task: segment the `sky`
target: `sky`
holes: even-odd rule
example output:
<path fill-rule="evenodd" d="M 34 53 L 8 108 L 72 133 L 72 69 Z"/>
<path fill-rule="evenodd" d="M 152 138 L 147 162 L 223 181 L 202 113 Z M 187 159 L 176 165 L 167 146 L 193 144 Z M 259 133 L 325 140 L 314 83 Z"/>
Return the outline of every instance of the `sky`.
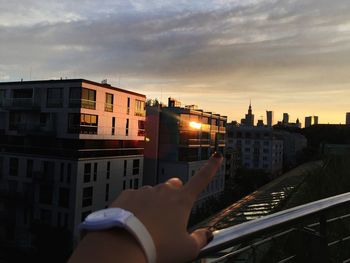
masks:
<path fill-rule="evenodd" d="M 179 0 L 175 1 L 143 0 L 76 0 L 72 1 L 40 0 L 0 0 L 0 81 L 11 81 L 62 78 L 84 78 L 99 82 L 105 78 L 113 85 L 145 94 L 149 98 L 157 98 L 165 102 L 169 96 L 179 99 L 184 104 L 196 104 L 199 108 L 229 116 L 229 120 L 240 120 L 247 111 L 250 99 L 256 119 L 265 118 L 265 110 L 274 110 L 275 121 L 282 119 L 283 112 L 288 112 L 292 121 L 298 118 L 303 122 L 305 116 L 318 115 L 321 123 L 345 123 L 345 112 L 350 112 L 350 8 L 348 0 L 205 0 L 197 1 Z"/>

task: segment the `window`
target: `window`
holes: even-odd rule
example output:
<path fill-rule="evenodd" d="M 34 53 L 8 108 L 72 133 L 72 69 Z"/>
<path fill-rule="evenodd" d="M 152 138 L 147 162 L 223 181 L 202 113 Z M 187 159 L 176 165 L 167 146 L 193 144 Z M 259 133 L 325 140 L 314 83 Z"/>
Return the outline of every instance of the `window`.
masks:
<path fill-rule="evenodd" d="M 84 183 L 87 183 L 91 181 L 91 163 L 85 163 L 84 166 Z"/>
<path fill-rule="evenodd" d="M 126 182 L 127 181 L 123 180 L 123 190 L 127 189 L 126 188 Z"/>
<path fill-rule="evenodd" d="M 138 136 L 145 136 L 145 121 L 141 120 L 139 120 L 138 123 Z"/>
<path fill-rule="evenodd" d="M 52 205 L 53 195 L 53 189 L 52 185 L 41 184 L 39 190 L 39 203 L 44 204 Z"/>
<path fill-rule="evenodd" d="M 2 89 L 0 89 L 0 105 L 1 107 L 4 103 L 5 99 L 6 90 Z"/>
<path fill-rule="evenodd" d="M 51 182 L 53 182 L 55 177 L 55 162 L 51 161 L 43 161 L 42 163 L 42 167 L 43 177 L 44 181 Z"/>
<path fill-rule="evenodd" d="M 87 187 L 83 189 L 82 203 L 82 207 L 90 206 L 92 205 L 93 191 L 93 187 Z"/>
<path fill-rule="evenodd" d="M 98 130 L 98 115 L 84 114 L 71 113 L 68 117 L 68 132 L 71 133 L 92 134 L 97 134 Z"/>
<path fill-rule="evenodd" d="M 106 178 L 109 179 L 110 177 L 110 171 L 111 165 L 109 164 L 111 164 L 109 160 L 107 163 L 107 167 Z"/>
<path fill-rule="evenodd" d="M 51 223 L 52 216 L 52 212 L 50 210 L 46 209 L 41 209 L 40 212 L 40 220 L 42 223 L 50 225 Z"/>
<path fill-rule="evenodd" d="M 129 119 L 126 119 L 126 136 L 128 136 L 129 132 Z"/>
<path fill-rule="evenodd" d="M 130 114 L 130 97 L 128 97 L 127 100 L 127 114 Z"/>
<path fill-rule="evenodd" d="M 133 159 L 133 175 L 138 175 L 139 173 L 140 165 L 140 161 L 139 159 L 135 159 L 134 161 Z"/>
<path fill-rule="evenodd" d="M 9 175 L 12 176 L 18 176 L 18 165 L 19 163 L 18 158 L 10 158 L 9 161 Z"/>
<path fill-rule="evenodd" d="M 145 116 L 146 111 L 145 110 L 145 102 L 140 100 L 135 100 L 135 116 Z"/>
<path fill-rule="evenodd" d="M 124 160 L 124 165 L 123 174 L 124 178 L 127 174 L 127 160 Z"/>
<path fill-rule="evenodd" d="M 133 187 L 133 181 L 131 178 L 129 181 L 129 189 L 132 189 Z"/>
<path fill-rule="evenodd" d="M 94 168 L 93 179 L 96 183 L 97 177 L 97 171 L 98 173 L 97 167 L 98 163 L 94 163 Z"/>
<path fill-rule="evenodd" d="M 112 117 L 112 129 L 111 134 L 114 135 L 115 135 L 115 117 Z"/>
<path fill-rule="evenodd" d="M 81 106 L 81 88 L 79 87 L 71 87 L 69 93 L 69 107 L 76 107 L 80 108 Z"/>
<path fill-rule="evenodd" d="M 67 175 L 66 182 L 69 183 L 70 183 L 71 173 L 71 163 L 68 163 L 67 166 Z"/>
<path fill-rule="evenodd" d="M 81 107 L 84 108 L 91 109 L 95 109 L 96 107 L 96 90 L 86 89 L 88 88 L 83 88 L 82 90 Z"/>
<path fill-rule="evenodd" d="M 63 183 L 64 181 L 64 163 L 61 163 L 60 166 L 60 182 Z"/>
<path fill-rule="evenodd" d="M 30 178 L 33 177 L 33 165 L 34 163 L 32 159 L 27 159 L 26 175 L 26 177 Z"/>
<path fill-rule="evenodd" d="M 14 130 L 18 129 L 21 125 L 21 113 L 17 112 L 10 112 L 9 115 L 9 128 L 10 130 Z"/>
<path fill-rule="evenodd" d="M 140 179 L 136 178 L 134 180 L 134 189 L 138 189 L 139 187 L 139 180 Z"/>
<path fill-rule="evenodd" d="M 59 188 L 59 197 L 58 204 L 60 207 L 69 208 L 69 197 L 70 193 L 68 188 Z"/>
<path fill-rule="evenodd" d="M 47 107 L 50 108 L 58 108 L 63 106 L 63 89 L 61 88 L 51 88 L 47 89 Z"/>
<path fill-rule="evenodd" d="M 109 198 L 109 184 L 106 184 L 105 195 L 105 201 L 107 202 Z"/>
<path fill-rule="evenodd" d="M 112 112 L 113 112 L 113 94 L 107 93 L 106 94 L 105 107 L 105 111 Z"/>
<path fill-rule="evenodd" d="M 2 157 L 0 157 L 0 180 L 3 176 L 3 162 L 4 158 Z"/>

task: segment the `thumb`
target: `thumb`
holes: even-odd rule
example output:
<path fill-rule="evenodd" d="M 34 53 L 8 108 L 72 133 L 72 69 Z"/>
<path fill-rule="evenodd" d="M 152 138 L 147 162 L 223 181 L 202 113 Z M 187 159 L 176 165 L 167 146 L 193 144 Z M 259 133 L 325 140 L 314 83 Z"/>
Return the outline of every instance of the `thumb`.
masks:
<path fill-rule="evenodd" d="M 206 246 L 209 242 L 213 240 L 213 235 L 211 231 L 207 229 L 203 228 L 202 229 L 198 229 L 191 233 L 191 237 L 195 242 L 197 244 L 198 250 L 198 254 L 199 252 L 199 250 Z"/>

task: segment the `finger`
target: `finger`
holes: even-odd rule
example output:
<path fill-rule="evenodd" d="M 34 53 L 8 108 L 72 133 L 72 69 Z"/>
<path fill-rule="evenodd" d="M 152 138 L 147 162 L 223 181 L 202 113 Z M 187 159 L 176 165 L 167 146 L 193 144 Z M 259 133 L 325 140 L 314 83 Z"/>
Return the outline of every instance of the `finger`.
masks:
<path fill-rule="evenodd" d="M 203 229 L 198 229 L 191 233 L 191 235 L 190 235 L 192 239 L 196 244 L 196 246 L 198 249 L 197 254 L 199 253 L 200 249 L 201 249 L 206 246 L 209 242 L 213 240 L 213 236 L 212 232 L 207 229 L 205 229 L 201 228 Z"/>
<path fill-rule="evenodd" d="M 170 179 L 165 183 L 167 184 L 174 188 L 178 189 L 182 187 L 183 186 L 183 182 L 178 178 L 175 177 Z"/>
<path fill-rule="evenodd" d="M 191 178 L 190 179 L 184 187 L 184 191 L 185 191 L 189 194 L 195 198 L 205 189 L 215 175 L 218 170 L 220 167 L 223 160 L 223 156 L 220 153 L 216 152 L 210 158 L 206 164 Z"/>

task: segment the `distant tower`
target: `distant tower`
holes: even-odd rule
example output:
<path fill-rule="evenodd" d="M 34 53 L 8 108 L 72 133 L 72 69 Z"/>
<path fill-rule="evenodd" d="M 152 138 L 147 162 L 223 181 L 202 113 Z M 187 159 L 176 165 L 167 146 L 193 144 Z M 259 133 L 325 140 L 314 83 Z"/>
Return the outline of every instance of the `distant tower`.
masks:
<path fill-rule="evenodd" d="M 288 124 L 289 122 L 289 114 L 287 113 L 283 113 L 283 122 L 282 120 L 283 124 Z"/>
<path fill-rule="evenodd" d="M 317 125 L 318 123 L 318 116 L 309 116 L 305 117 L 305 128 L 309 127 L 313 125 Z"/>
<path fill-rule="evenodd" d="M 350 112 L 347 112 L 346 115 L 346 125 L 350 125 Z"/>
<path fill-rule="evenodd" d="M 266 115 L 267 125 L 268 127 L 272 127 L 272 126 L 274 122 L 274 112 L 272 111 L 266 111 Z"/>
<path fill-rule="evenodd" d="M 297 118 L 296 122 L 296 126 L 299 128 L 301 128 L 301 124 L 299 120 L 299 118 Z"/>
<path fill-rule="evenodd" d="M 248 114 L 245 115 L 245 125 L 248 126 L 254 126 L 254 114 L 252 114 L 252 111 L 251 102 L 250 102 L 248 110 Z"/>

